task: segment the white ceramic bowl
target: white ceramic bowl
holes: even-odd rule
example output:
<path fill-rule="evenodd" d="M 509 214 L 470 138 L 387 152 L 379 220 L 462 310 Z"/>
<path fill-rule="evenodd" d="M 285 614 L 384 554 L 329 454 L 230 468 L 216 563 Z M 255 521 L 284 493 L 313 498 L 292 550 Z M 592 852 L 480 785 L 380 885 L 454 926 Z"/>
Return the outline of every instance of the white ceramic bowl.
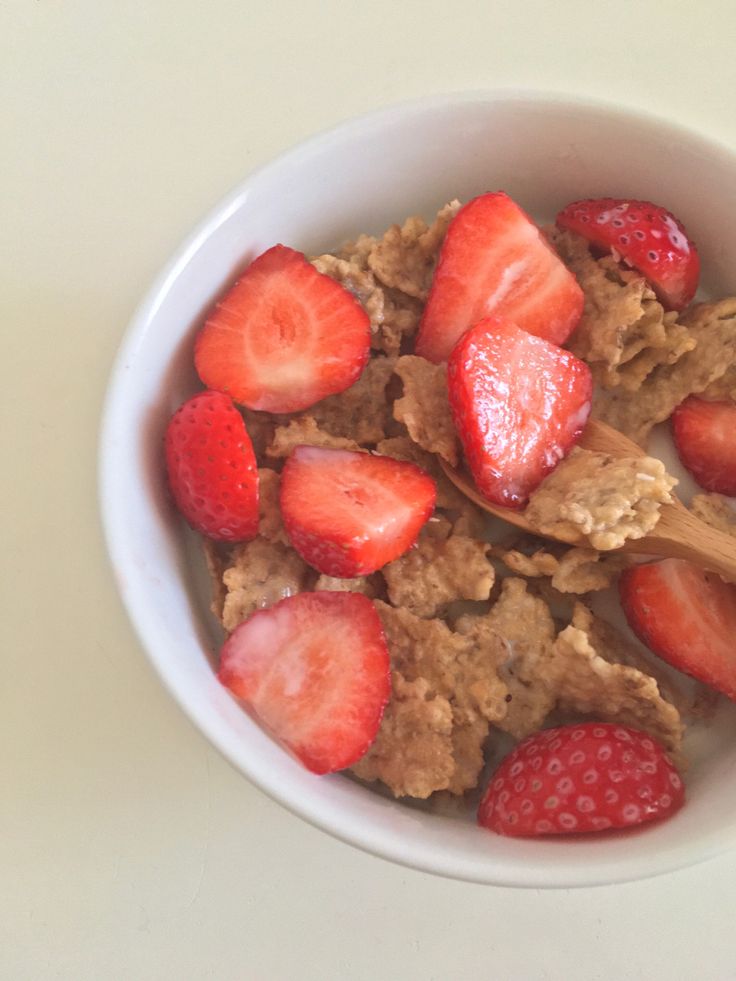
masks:
<path fill-rule="evenodd" d="M 168 264 L 131 321 L 115 365 L 106 402 L 100 448 L 100 497 L 107 542 L 120 592 L 143 645 L 165 685 L 190 718 L 218 749 L 257 786 L 300 816 L 340 838 L 376 854 L 427 871 L 487 883 L 537 887 L 588 885 L 647 877 L 713 856 L 736 844 L 736 725 L 728 710 L 713 731 L 690 742 L 695 761 L 688 775 L 689 804 L 672 820 L 624 836 L 514 841 L 475 827 L 472 814 L 462 818 L 426 812 L 386 798 L 342 776 L 317 777 L 307 772 L 271 741 L 218 683 L 212 671 L 216 643 L 190 537 L 169 507 L 164 488 L 161 439 L 170 413 L 198 387 L 192 365 L 192 339 L 209 305 L 252 257 L 278 241 L 310 253 L 321 252 L 362 231 L 378 232 L 413 212 L 431 214 L 445 201 L 503 188 L 541 220 L 572 199 L 605 195 L 654 199 L 678 213 L 699 245 L 707 286 L 720 296 L 736 288 L 736 154 L 662 120 L 578 100 L 503 92 L 454 95 L 403 105 L 357 119 L 311 139 L 250 176 L 209 215 Z"/>

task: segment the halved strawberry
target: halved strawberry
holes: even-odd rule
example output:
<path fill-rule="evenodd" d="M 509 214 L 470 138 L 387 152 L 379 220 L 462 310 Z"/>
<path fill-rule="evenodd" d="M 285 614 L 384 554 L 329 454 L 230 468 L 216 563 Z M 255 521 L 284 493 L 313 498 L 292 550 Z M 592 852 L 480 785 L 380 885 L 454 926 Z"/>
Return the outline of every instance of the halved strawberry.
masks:
<path fill-rule="evenodd" d="M 710 491 L 731 496 L 736 495 L 736 402 L 710 402 L 690 396 L 677 408 L 672 417 L 672 430 L 677 451 L 681 461 L 702 488 Z"/>
<path fill-rule="evenodd" d="M 522 507 L 531 492 L 571 449 L 583 430 L 591 408 L 592 378 L 588 366 L 570 353 L 499 318 L 488 318 L 479 323 L 465 334 L 453 350 L 448 365 L 449 396 L 454 422 L 464 449 L 468 465 L 481 493 L 491 502 L 508 507 Z"/>
<path fill-rule="evenodd" d="M 557 215 L 557 225 L 581 235 L 600 249 L 613 252 L 647 279 L 665 307 L 680 311 L 689 303 L 697 290 L 700 268 L 700 262 L 697 250 L 680 221 L 672 214 L 660 206 L 644 201 L 624 199 L 603 198 L 572 202 Z"/>
<path fill-rule="evenodd" d="M 207 391 L 195 395 L 180 407 L 169 422 L 165 437 L 165 453 L 169 485 L 178 508 L 191 526 L 213 540 L 235 542 L 255 537 L 258 526 L 258 473 L 253 447 L 242 417 L 229 397 L 223 393 Z"/>
<path fill-rule="evenodd" d="M 575 278 L 553 251 L 537 227 L 519 206 L 503 192 L 483 194 L 468 202 L 457 214 L 448 227 L 417 337 L 416 354 L 436 363 L 447 360 L 455 344 L 463 333 L 482 318 L 492 315 L 503 316 L 529 332 L 558 344 L 564 343 L 579 321 L 583 308 L 583 294 Z"/>
<path fill-rule="evenodd" d="M 229 393 L 235 401 L 254 410 L 287 413 L 305 409 L 329 395 L 343 391 L 358 379 L 369 357 L 370 324 L 368 316 L 353 295 L 333 279 L 318 272 L 301 253 L 278 244 L 254 260 L 234 286 L 216 306 L 195 341 L 195 366 L 205 386 Z"/>
<path fill-rule="evenodd" d="M 548 729 L 527 737 L 506 756 L 492 777 L 479 806 L 478 824 L 503 835 L 518 837 L 598 832 L 632 827 L 671 816 L 683 805 L 685 796 L 683 781 L 662 747 L 644 732 L 611 723 L 587 722 Z"/>
<path fill-rule="evenodd" d="M 436 494 L 435 482 L 416 465 L 386 457 L 344 450 L 299 445 L 293 451 L 283 469 L 281 481 L 281 507 L 284 525 L 293 546 L 309 564 L 325 575 L 348 578 L 370 574 L 397 558 L 414 544 L 421 528 L 433 513 Z"/>
<path fill-rule="evenodd" d="M 218 679 L 246 703 L 271 732 L 311 771 L 322 774 L 349 767 L 363 755 L 374 741 L 390 691 L 389 655 L 379 617 L 369 598 L 357 593 L 324 591 L 294 595 L 265 610 L 258 611 L 236 628 L 222 647 Z"/>
<path fill-rule="evenodd" d="M 684 560 L 671 558 L 655 563 L 633 566 L 623 572 L 619 581 L 620 598 L 628 623 L 640 639 L 658 655 L 675 667 L 722 692 L 736 701 L 736 586 L 722 581 L 718 576 Z"/>

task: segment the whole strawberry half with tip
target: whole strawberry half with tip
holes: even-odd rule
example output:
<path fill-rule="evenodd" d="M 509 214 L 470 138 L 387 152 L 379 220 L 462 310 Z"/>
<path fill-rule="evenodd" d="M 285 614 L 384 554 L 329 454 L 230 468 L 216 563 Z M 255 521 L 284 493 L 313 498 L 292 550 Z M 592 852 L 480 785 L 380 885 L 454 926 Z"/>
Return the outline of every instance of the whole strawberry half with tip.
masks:
<path fill-rule="evenodd" d="M 480 492 L 493 503 L 507 507 L 523 508 L 529 495 L 570 450 L 579 438 L 590 413 L 593 387 L 590 368 L 572 354 L 499 318 L 487 318 L 466 332 L 453 350 L 448 363 L 448 387 L 451 410 L 470 470 Z"/>
<path fill-rule="evenodd" d="M 626 199 L 602 198 L 572 202 L 557 215 L 556 223 L 559 227 L 568 229 L 584 237 L 596 247 L 619 257 L 645 277 L 662 303 L 669 310 L 681 310 L 688 305 L 697 290 L 700 272 L 700 259 L 696 248 L 682 224 L 671 212 L 651 202 Z"/>
<path fill-rule="evenodd" d="M 724 401 L 709 402 L 695 397 L 689 397 L 677 408 L 672 417 L 672 429 L 674 441 L 680 460 L 701 487 L 709 491 L 731 496 L 736 495 L 736 403 Z"/>
<path fill-rule="evenodd" d="M 238 698 L 245 702 L 277 739 L 311 771 L 321 774 L 343 769 L 360 760 L 375 739 L 391 687 L 388 651 L 379 616 L 370 600 L 358 593 L 317 591 L 297 594 L 253 615 L 236 628 L 222 647 L 218 678 Z"/>
<path fill-rule="evenodd" d="M 227 395 L 217 392 L 201 392 L 185 402 L 170 419 L 165 436 L 165 458 L 169 485 L 177 507 L 192 527 L 211 539 L 226 542 L 244 541 L 255 536 L 258 526 L 258 473 L 253 447 L 242 417 Z"/>
<path fill-rule="evenodd" d="M 629 567 L 620 575 L 619 584 L 621 603 L 629 625 L 639 638 L 656 654 L 675 667 L 720 691 L 731 699 L 736 701 L 736 585 L 726 583 L 717 576 L 685 560 L 670 558 L 661 561 Z"/>
<path fill-rule="evenodd" d="M 583 310 L 583 293 L 574 276 L 561 261 L 529 216 L 504 192 L 495 192 L 476 197 L 461 208 L 448 227 L 417 336 L 416 354 L 436 363 L 447 360 L 456 342 L 466 330 L 483 318 L 494 315 L 509 319 L 525 330 L 557 344 L 563 344 L 577 325 Z"/>
<path fill-rule="evenodd" d="M 205 386 L 228 393 L 237 402 L 252 409 L 285 414 L 305 409 L 328 396 L 344 391 L 359 378 L 369 357 L 370 325 L 368 316 L 353 295 L 333 279 L 317 271 L 300 252 L 278 244 L 257 257 L 211 313 L 195 342 L 195 367 Z"/>
<path fill-rule="evenodd" d="M 671 816 L 684 804 L 684 786 L 680 776 L 662 747 L 646 733 L 612 723 L 590 722 L 543 730 L 522 741 L 502 762 L 491 779 L 478 809 L 478 824 L 502 835 L 520 837 L 586 833 L 628 828 Z"/>
<path fill-rule="evenodd" d="M 283 521 L 292 545 L 308 563 L 327 576 L 350 578 L 370 574 L 402 555 L 414 544 L 421 529 L 433 512 L 436 495 L 435 482 L 415 464 L 382 456 L 344 450 L 309 446 L 297 446 L 291 453 L 282 472 L 280 498 Z"/>

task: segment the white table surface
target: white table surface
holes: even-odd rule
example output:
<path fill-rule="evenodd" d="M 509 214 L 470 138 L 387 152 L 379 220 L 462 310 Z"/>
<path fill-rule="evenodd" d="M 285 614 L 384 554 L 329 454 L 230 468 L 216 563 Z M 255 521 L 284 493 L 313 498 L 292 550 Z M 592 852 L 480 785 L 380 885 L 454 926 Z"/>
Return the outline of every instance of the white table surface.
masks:
<path fill-rule="evenodd" d="M 618 0 L 517 0 L 266 2 L 247 0 L 6 0 L 0 4 L 0 114 L 2 405 L 2 653 L 0 687 L 0 976 L 4 979 L 487 979 L 736 979 L 733 934 L 736 855 L 641 884 L 577 891 L 514 891 L 447 881 L 397 867 L 340 844 L 271 803 L 213 751 L 161 689 L 123 614 L 107 566 L 97 514 L 95 462 L 97 430 L 108 371 L 131 311 L 158 269 L 193 224 L 247 172 L 308 134 L 367 109 L 430 92 L 487 87 L 535 87 L 597 96 L 667 115 L 736 147 L 735 6 L 728 0 Z"/>

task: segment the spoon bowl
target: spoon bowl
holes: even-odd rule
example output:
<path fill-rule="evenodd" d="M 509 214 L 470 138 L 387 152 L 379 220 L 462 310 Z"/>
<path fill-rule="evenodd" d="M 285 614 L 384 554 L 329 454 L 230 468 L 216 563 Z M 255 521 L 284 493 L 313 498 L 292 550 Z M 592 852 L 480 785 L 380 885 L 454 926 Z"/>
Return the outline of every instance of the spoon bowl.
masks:
<path fill-rule="evenodd" d="M 736 539 L 711 527 L 693 515 L 674 495 L 671 504 L 662 504 L 659 521 L 654 529 L 643 538 L 626 540 L 616 552 L 685 559 L 719 575 L 727 581 L 736 581 Z M 523 510 L 519 511 L 494 504 L 481 495 L 470 477 L 442 462 L 443 471 L 460 491 L 482 509 L 528 533 L 569 544 L 569 540 L 542 533 L 530 523 Z M 581 448 L 615 457 L 642 457 L 646 455 L 642 448 L 617 430 L 598 420 L 589 420 L 579 442 Z M 581 534 L 579 544 L 585 544 L 585 537 Z"/>

